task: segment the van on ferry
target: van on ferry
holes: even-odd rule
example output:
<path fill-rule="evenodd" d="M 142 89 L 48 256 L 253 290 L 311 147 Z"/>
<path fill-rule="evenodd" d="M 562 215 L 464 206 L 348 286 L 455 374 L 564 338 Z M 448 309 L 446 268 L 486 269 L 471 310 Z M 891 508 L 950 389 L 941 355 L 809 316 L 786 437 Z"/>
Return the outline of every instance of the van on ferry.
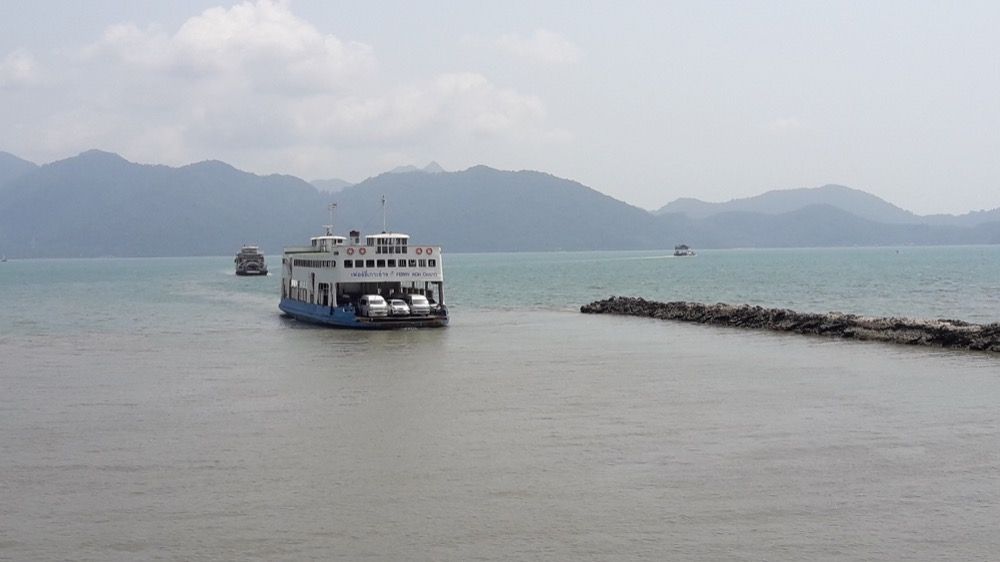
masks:
<path fill-rule="evenodd" d="M 383 297 L 379 295 L 363 295 L 359 301 L 359 311 L 361 315 L 371 317 L 388 317 L 389 309 L 388 305 Z"/>
<path fill-rule="evenodd" d="M 409 306 L 411 315 L 429 315 L 431 310 L 430 304 L 426 296 L 418 294 L 409 294 L 404 296 L 404 300 Z"/>

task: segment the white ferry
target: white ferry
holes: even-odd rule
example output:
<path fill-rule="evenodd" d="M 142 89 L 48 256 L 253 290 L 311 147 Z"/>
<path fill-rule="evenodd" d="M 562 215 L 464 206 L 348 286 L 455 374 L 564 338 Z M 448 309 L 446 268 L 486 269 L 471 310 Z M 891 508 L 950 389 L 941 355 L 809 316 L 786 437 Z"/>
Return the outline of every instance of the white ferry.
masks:
<path fill-rule="evenodd" d="M 310 238 L 310 246 L 285 248 L 282 261 L 282 274 L 280 310 L 297 320 L 329 326 L 368 329 L 389 329 L 411 327 L 445 327 L 448 323 L 448 312 L 445 303 L 441 246 L 412 244 L 407 234 L 389 232 L 367 235 L 362 239 L 359 231 L 351 231 L 348 237 L 333 235 L 332 226 L 326 226 L 326 235 Z"/>
<path fill-rule="evenodd" d="M 267 275 L 268 272 L 264 257 L 258 246 L 244 245 L 235 257 L 236 275 L 245 276 Z"/>
<path fill-rule="evenodd" d="M 685 244 L 675 245 L 673 256 L 678 257 L 687 257 L 696 255 L 695 251 Z"/>

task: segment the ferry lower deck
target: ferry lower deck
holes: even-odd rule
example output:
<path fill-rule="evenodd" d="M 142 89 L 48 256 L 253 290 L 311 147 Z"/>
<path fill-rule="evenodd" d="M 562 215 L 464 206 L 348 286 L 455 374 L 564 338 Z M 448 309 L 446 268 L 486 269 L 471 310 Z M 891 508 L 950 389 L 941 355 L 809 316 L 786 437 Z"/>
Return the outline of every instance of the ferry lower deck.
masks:
<path fill-rule="evenodd" d="M 279 304 L 279 309 L 299 321 L 328 326 L 361 329 L 390 329 L 444 327 L 448 325 L 448 317 L 446 309 L 442 307 L 426 315 L 416 315 L 372 317 L 360 315 L 357 308 L 352 304 L 337 306 L 323 306 L 287 298 L 283 298 Z"/>

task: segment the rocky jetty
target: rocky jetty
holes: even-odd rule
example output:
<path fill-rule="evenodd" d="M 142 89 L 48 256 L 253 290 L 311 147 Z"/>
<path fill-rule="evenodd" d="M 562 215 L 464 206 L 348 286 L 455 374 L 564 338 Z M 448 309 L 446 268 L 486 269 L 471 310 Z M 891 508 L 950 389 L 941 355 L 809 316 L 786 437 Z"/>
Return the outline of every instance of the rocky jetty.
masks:
<path fill-rule="evenodd" d="M 658 302 L 632 297 L 613 297 L 581 306 L 581 312 L 595 314 L 612 314 L 636 316 L 722 326 L 776 331 L 903 344 L 986 351 L 1000 353 L 1000 323 L 981 325 L 955 320 L 925 320 L 890 317 L 871 317 L 833 312 L 824 314 L 799 313 L 788 309 L 776 309 L 750 305 L 706 304 L 687 302 Z"/>

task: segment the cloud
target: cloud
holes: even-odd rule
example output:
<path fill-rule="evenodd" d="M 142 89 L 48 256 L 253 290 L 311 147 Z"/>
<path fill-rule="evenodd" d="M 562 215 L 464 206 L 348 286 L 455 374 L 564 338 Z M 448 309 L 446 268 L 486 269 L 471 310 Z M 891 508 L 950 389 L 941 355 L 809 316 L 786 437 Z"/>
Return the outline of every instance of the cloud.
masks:
<path fill-rule="evenodd" d="M 414 158 L 443 159 L 460 151 L 481 162 L 474 154 L 534 153 L 541 144 L 566 143 L 572 136 L 548 125 L 545 106 L 539 97 L 499 85 L 479 72 L 455 72 L 428 76 L 404 82 L 380 71 L 374 48 L 326 34 L 291 12 L 288 3 L 260 0 L 225 8 L 214 8 L 192 17 L 172 31 L 153 26 L 144 29 L 130 23 L 111 26 L 60 71 L 60 89 L 49 88 L 54 101 L 45 107 L 44 115 L 22 123 L 33 135 L 16 141 L 55 157 L 95 147 L 119 152 L 136 161 L 178 164 L 208 158 L 223 159 L 250 171 L 285 172 L 314 178 L 331 173 L 329 162 L 346 163 L 353 168 L 342 173 L 361 177 L 381 171 L 383 154 L 413 154 Z M 9 143 L 12 133 L 0 131 L 0 143 Z"/>
<path fill-rule="evenodd" d="M 154 71 L 168 71 L 202 80 L 244 80 L 257 90 L 269 90 L 303 94 L 341 88 L 374 72 L 376 62 L 371 46 L 355 42 L 346 43 L 331 35 L 324 35 L 310 23 L 295 16 L 286 3 L 267 0 L 237 4 L 230 9 L 212 8 L 188 20 L 172 36 L 155 27 L 143 31 L 131 23 L 109 27 L 99 42 L 86 50 L 88 57 L 106 56 L 123 63 Z"/>
<path fill-rule="evenodd" d="M 0 89 L 16 89 L 34 86 L 41 83 L 41 74 L 38 64 L 32 54 L 22 49 L 17 49 L 6 55 L 0 63 Z"/>
<path fill-rule="evenodd" d="M 496 42 L 497 47 L 508 53 L 537 63 L 548 64 L 566 64 L 578 62 L 581 56 L 581 50 L 575 44 L 558 34 L 544 29 L 536 29 L 530 37 L 524 37 L 514 34 L 503 35 Z"/>
<path fill-rule="evenodd" d="M 420 84 L 404 86 L 382 96 L 342 98 L 331 96 L 314 97 L 291 107 L 298 137 L 338 144 L 368 144 L 421 143 L 441 137 L 457 137 L 469 140 L 480 138 L 513 138 L 536 133 L 545 117 L 544 106 L 538 98 L 499 87 L 478 73 L 441 74 Z"/>

